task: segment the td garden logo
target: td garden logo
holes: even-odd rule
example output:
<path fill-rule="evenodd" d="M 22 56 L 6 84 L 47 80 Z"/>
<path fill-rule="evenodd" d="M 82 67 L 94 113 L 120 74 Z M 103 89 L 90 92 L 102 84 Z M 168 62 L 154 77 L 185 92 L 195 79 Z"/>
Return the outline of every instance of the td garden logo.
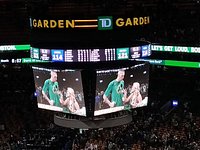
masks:
<path fill-rule="evenodd" d="M 105 16 L 103 17 L 98 17 L 98 30 L 109 30 L 113 29 L 113 18 L 110 16 Z"/>
<path fill-rule="evenodd" d="M 115 18 L 111 16 L 99 16 L 98 19 L 78 19 L 74 20 L 50 19 L 30 19 L 30 26 L 33 30 L 34 28 L 43 29 L 70 29 L 83 28 L 88 29 L 95 28 L 99 30 L 111 30 L 114 28 L 122 28 L 136 26 L 143 26 L 149 24 L 150 24 L 150 17 L 148 16 L 141 17 L 123 18 Z"/>

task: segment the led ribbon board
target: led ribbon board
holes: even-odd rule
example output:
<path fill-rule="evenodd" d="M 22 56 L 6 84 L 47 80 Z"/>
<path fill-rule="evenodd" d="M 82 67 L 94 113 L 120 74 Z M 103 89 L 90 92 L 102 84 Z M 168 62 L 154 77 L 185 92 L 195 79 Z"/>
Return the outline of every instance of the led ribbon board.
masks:
<path fill-rule="evenodd" d="M 151 63 L 149 64 L 158 65 L 171 66 L 176 67 L 180 67 L 195 68 L 200 68 L 200 62 L 183 61 L 171 60 L 163 60 L 147 59 L 137 59 L 135 60 L 142 61 L 147 61 Z"/>
<path fill-rule="evenodd" d="M 150 49 L 150 45 L 145 45 L 141 46 L 130 47 L 120 48 L 105 48 L 85 49 L 49 49 L 37 48 L 31 47 L 31 58 L 47 61 L 58 62 L 90 62 L 109 61 L 122 60 L 126 60 L 144 57 L 150 56 L 151 52 Z"/>
<path fill-rule="evenodd" d="M 191 53 L 200 53 L 200 47 L 192 47 L 178 46 L 170 46 L 160 45 L 156 45 L 152 44 L 151 46 L 151 50 L 154 51 L 169 52 L 176 52 Z"/>
<path fill-rule="evenodd" d="M 166 60 L 150 59 L 135 59 L 138 61 L 148 61 L 150 64 L 155 65 L 161 65 L 168 66 L 179 67 L 196 68 L 200 68 L 200 62 L 183 61 L 170 60 Z M 50 61 L 38 60 L 39 59 L 29 58 L 19 58 L 15 59 L 0 59 L 0 63 L 4 64 L 5 63 L 50 63 Z"/>
<path fill-rule="evenodd" d="M 4 45 L 0 46 L 0 52 L 3 51 L 17 51 L 26 50 L 30 50 L 30 45 L 28 44 L 24 45 Z"/>

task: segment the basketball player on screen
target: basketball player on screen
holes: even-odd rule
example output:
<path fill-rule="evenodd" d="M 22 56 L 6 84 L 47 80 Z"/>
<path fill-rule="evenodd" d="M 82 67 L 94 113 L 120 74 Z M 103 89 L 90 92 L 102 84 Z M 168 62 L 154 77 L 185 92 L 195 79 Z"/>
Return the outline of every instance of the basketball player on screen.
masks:
<path fill-rule="evenodd" d="M 50 79 L 45 80 L 42 90 L 43 98 L 44 96 L 45 100 L 47 100 L 49 104 L 53 106 L 57 106 L 59 107 L 61 106 L 60 103 L 62 101 L 63 97 L 61 91 L 59 91 L 59 86 L 57 80 L 57 73 L 53 71 L 51 71 L 50 75 L 51 75 Z"/>
<path fill-rule="evenodd" d="M 123 95 L 124 87 L 124 80 L 123 80 L 125 75 L 125 71 L 123 70 L 119 70 L 117 74 L 117 78 L 112 81 L 108 84 L 108 86 L 103 96 L 103 102 L 109 105 L 109 107 L 122 106 L 123 106 L 123 101 L 122 101 L 124 94 Z M 111 100 L 108 99 L 110 98 L 108 98 L 111 94 Z"/>

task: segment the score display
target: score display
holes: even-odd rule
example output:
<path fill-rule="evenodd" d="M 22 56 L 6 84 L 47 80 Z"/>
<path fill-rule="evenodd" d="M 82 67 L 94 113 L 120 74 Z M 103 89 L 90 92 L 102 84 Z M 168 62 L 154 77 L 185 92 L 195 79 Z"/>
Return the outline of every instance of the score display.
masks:
<path fill-rule="evenodd" d="M 53 50 L 55 49 L 51 50 L 52 61 L 56 61 L 63 62 L 64 60 L 64 51 L 62 50 Z"/>
<path fill-rule="evenodd" d="M 151 52 L 150 47 L 150 45 L 145 45 L 143 46 L 132 47 L 120 48 L 106 48 L 82 49 L 42 49 L 31 47 L 31 58 L 47 61 L 58 62 L 91 62 L 106 61 L 125 60 L 129 60 L 144 57 L 150 56 Z"/>

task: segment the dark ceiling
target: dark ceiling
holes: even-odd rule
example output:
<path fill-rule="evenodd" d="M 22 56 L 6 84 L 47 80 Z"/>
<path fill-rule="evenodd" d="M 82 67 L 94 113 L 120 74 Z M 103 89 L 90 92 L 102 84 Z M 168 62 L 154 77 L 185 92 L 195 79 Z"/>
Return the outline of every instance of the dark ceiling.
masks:
<path fill-rule="evenodd" d="M 102 15 L 126 16 L 141 15 L 145 14 L 150 15 L 153 19 L 152 25 L 150 29 L 152 30 L 154 34 L 144 38 L 153 42 L 160 42 L 163 37 L 170 36 L 175 36 L 176 39 L 179 35 L 183 40 L 177 42 L 184 45 L 184 43 L 189 44 L 198 45 L 200 42 L 200 33 L 199 29 L 200 23 L 200 1 L 198 0 L 142 0 L 143 1 L 135 0 L 56 0 L 58 1 L 52 0 L 0 0 L 0 34 L 0 44 L 26 43 L 30 42 L 29 18 L 32 16 L 40 16 L 63 17 L 67 18 L 74 17 L 90 17 Z M 172 44 L 174 41 L 174 39 L 170 40 L 164 40 L 164 43 Z"/>

